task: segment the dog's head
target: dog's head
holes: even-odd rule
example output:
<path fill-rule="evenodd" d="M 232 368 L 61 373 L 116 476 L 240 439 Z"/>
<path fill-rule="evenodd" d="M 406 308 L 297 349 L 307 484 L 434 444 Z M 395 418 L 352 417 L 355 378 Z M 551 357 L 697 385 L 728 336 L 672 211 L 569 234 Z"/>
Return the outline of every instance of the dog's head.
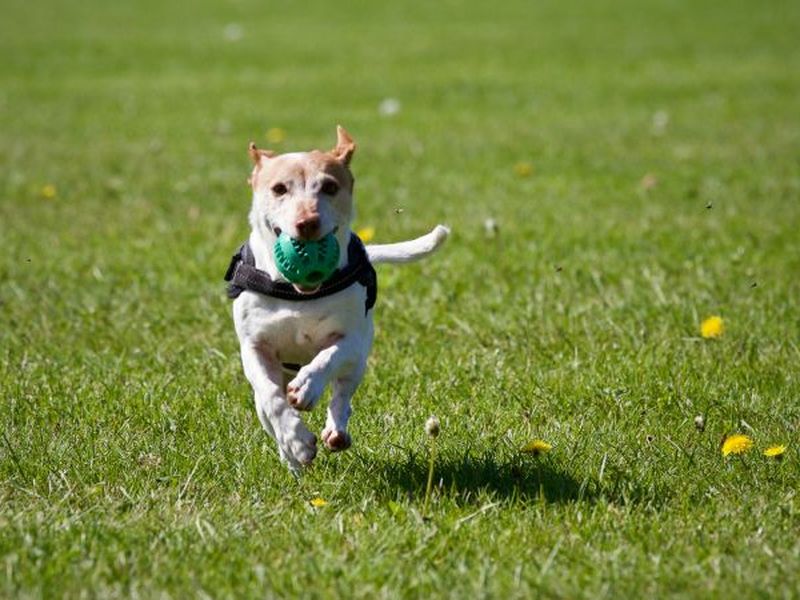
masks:
<path fill-rule="evenodd" d="M 337 144 L 332 150 L 325 152 L 317 150 L 279 154 L 257 148 L 254 143 L 250 143 L 249 154 L 255 164 L 249 182 L 253 190 L 253 205 L 250 217 L 252 227 L 268 242 L 272 242 L 282 231 L 293 238 L 306 241 L 319 239 L 332 232 L 341 232 L 340 237 L 345 240 L 353 217 L 353 191 L 354 179 L 348 166 L 355 150 L 355 144 L 347 132 L 341 127 L 337 127 Z"/>

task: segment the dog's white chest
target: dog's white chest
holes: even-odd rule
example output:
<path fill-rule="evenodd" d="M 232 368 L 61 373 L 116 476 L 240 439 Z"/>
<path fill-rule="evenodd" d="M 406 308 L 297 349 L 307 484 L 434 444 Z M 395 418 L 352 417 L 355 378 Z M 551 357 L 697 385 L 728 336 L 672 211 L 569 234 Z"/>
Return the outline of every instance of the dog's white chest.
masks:
<path fill-rule="evenodd" d="M 266 343 L 274 349 L 280 361 L 304 364 L 322 349 L 343 336 L 358 336 L 367 331 L 370 315 L 365 314 L 366 291 L 363 286 L 356 284 L 329 297 L 297 302 L 281 300 L 245 291 L 234 303 L 234 321 L 240 334 L 256 343 Z"/>

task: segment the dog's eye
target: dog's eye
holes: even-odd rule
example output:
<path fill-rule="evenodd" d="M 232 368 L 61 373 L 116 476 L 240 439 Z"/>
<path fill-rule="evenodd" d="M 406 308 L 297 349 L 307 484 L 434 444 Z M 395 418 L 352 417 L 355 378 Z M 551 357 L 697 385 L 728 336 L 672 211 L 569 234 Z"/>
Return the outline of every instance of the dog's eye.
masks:
<path fill-rule="evenodd" d="M 286 185 L 282 183 L 277 183 L 272 186 L 271 190 L 275 196 L 281 196 L 287 193 L 288 190 Z"/>
<path fill-rule="evenodd" d="M 339 190 L 339 186 L 335 181 L 331 180 L 325 180 L 322 184 L 320 190 L 322 193 L 330 196 L 334 196 Z"/>

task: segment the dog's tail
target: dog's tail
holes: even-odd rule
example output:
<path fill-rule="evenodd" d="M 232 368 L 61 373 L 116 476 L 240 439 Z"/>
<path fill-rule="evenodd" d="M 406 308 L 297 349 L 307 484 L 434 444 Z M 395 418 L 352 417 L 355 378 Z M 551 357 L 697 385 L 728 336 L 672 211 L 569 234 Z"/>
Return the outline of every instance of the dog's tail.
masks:
<path fill-rule="evenodd" d="M 432 231 L 425 235 L 415 239 L 397 243 L 365 246 L 370 262 L 374 264 L 383 263 L 402 263 L 414 261 L 425 257 L 437 250 L 444 243 L 450 232 L 449 228 L 438 224 Z"/>

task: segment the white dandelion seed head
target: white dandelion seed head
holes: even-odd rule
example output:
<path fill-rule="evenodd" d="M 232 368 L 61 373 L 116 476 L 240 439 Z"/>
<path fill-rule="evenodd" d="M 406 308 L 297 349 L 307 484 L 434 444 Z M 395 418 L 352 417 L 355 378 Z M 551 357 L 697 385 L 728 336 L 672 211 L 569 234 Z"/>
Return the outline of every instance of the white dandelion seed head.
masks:
<path fill-rule="evenodd" d="M 653 114 L 652 121 L 652 129 L 654 134 L 659 135 L 664 133 L 669 123 L 669 114 L 664 110 L 658 110 Z"/>
<path fill-rule="evenodd" d="M 236 42 L 242 39 L 244 35 L 244 31 L 242 26 L 237 23 L 230 23 L 225 26 L 223 31 L 223 35 L 226 40 L 230 42 Z"/>
<path fill-rule="evenodd" d="M 698 415 L 694 417 L 694 424 L 696 429 L 701 432 L 704 431 L 705 427 L 705 417 L 701 414 Z"/>
<path fill-rule="evenodd" d="M 401 108 L 401 104 L 399 100 L 395 98 L 386 98 L 381 101 L 378 108 L 379 113 L 383 116 L 393 116 L 400 112 Z"/>
<path fill-rule="evenodd" d="M 430 416 L 427 420 L 425 424 L 425 430 L 428 435 L 432 437 L 437 437 L 440 432 L 440 422 L 438 418 L 434 416 Z"/>

